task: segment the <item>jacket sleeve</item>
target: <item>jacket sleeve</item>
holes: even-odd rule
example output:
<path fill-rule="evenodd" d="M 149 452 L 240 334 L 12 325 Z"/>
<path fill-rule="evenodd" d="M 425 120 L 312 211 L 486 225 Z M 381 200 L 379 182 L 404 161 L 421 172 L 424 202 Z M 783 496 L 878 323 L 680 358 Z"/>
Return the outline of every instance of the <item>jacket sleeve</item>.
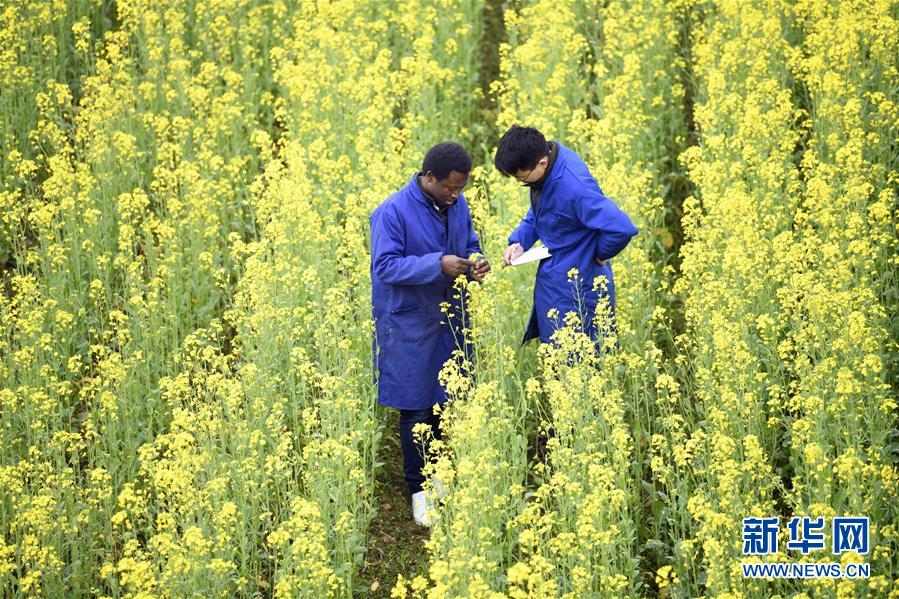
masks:
<path fill-rule="evenodd" d="M 374 274 L 384 283 L 399 285 L 421 285 L 433 283 L 443 276 L 441 266 L 442 252 L 429 253 L 422 256 L 405 256 L 405 234 L 399 216 L 393 208 L 389 207 L 372 216 L 372 262 Z"/>
<path fill-rule="evenodd" d="M 595 185 L 591 185 L 584 188 L 575 200 L 574 213 L 576 217 L 584 227 L 599 232 L 596 253 L 596 257 L 603 261 L 615 256 L 625 248 L 632 237 L 636 235 L 638 231 L 626 214 Z"/>
<path fill-rule="evenodd" d="M 508 240 L 509 244 L 519 243 L 526 251 L 534 245 L 538 238 L 534 222 L 534 217 L 533 210 L 529 208 L 526 215 L 517 228 L 513 231 Z"/>

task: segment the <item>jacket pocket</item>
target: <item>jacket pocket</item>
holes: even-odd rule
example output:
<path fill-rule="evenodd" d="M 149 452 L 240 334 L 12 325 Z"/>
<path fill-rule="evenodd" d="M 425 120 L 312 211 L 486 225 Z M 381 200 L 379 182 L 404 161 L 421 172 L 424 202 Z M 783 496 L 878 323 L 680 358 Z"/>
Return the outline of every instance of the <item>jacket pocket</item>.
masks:
<path fill-rule="evenodd" d="M 387 320 L 387 335 L 391 343 L 396 343 L 401 345 L 412 344 L 418 344 L 427 338 L 428 320 L 427 315 L 417 306 L 403 306 L 391 312 Z"/>
<path fill-rule="evenodd" d="M 420 306 L 412 304 L 414 305 L 402 305 L 395 308 L 390 311 L 391 314 L 399 314 L 412 312 L 418 310 Z"/>

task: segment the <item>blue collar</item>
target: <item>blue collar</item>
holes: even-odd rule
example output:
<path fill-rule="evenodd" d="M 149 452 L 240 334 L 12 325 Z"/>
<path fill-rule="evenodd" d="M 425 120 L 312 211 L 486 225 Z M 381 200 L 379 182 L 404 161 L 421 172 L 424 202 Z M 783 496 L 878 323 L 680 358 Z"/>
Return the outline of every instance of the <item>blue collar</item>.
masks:
<path fill-rule="evenodd" d="M 572 151 L 557 141 L 558 149 L 557 156 L 553 167 L 544 183 L 544 189 L 547 184 L 560 178 L 566 167 L 567 161 L 567 155 Z"/>
<path fill-rule="evenodd" d="M 417 180 L 419 173 L 417 172 L 412 175 L 407 187 L 413 197 L 422 203 L 427 204 L 431 204 Z"/>

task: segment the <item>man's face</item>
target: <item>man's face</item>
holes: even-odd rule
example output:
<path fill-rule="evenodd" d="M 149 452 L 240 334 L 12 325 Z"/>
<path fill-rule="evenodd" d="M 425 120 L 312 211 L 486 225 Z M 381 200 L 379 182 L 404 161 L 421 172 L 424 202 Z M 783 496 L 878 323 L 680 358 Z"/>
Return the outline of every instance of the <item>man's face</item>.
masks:
<path fill-rule="evenodd" d="M 463 173 L 453 170 L 449 175 L 442 180 L 437 180 L 431 171 L 428 171 L 423 178 L 423 186 L 428 193 L 436 199 L 441 206 L 447 206 L 452 204 L 457 200 L 459 195 L 467 184 L 469 176 L 467 173 Z"/>
<path fill-rule="evenodd" d="M 533 169 L 522 169 L 514 173 L 514 177 L 521 183 L 526 184 L 537 182 L 543 177 L 548 166 L 549 158 L 547 157 L 542 157 L 536 164 Z"/>

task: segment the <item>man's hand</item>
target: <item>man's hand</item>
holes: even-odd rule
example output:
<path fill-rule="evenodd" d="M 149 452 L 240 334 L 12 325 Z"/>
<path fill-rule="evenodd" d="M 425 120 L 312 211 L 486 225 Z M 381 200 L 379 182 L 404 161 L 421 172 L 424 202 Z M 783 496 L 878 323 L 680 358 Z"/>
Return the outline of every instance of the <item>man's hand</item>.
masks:
<path fill-rule="evenodd" d="M 483 258 L 473 264 L 470 272 L 472 279 L 480 283 L 483 281 L 486 275 L 490 270 L 490 265 L 487 260 Z"/>
<path fill-rule="evenodd" d="M 469 260 L 453 255 L 444 255 L 441 259 L 441 267 L 443 274 L 451 278 L 455 278 L 465 273 L 473 263 Z"/>
<path fill-rule="evenodd" d="M 518 243 L 513 243 L 506 248 L 503 255 L 503 262 L 505 266 L 511 265 L 512 260 L 514 260 L 520 256 L 524 253 L 524 248 Z"/>
<path fill-rule="evenodd" d="M 606 260 L 602 260 L 597 257 L 595 257 L 595 259 L 596 263 L 600 266 L 604 266 L 606 264 Z"/>

